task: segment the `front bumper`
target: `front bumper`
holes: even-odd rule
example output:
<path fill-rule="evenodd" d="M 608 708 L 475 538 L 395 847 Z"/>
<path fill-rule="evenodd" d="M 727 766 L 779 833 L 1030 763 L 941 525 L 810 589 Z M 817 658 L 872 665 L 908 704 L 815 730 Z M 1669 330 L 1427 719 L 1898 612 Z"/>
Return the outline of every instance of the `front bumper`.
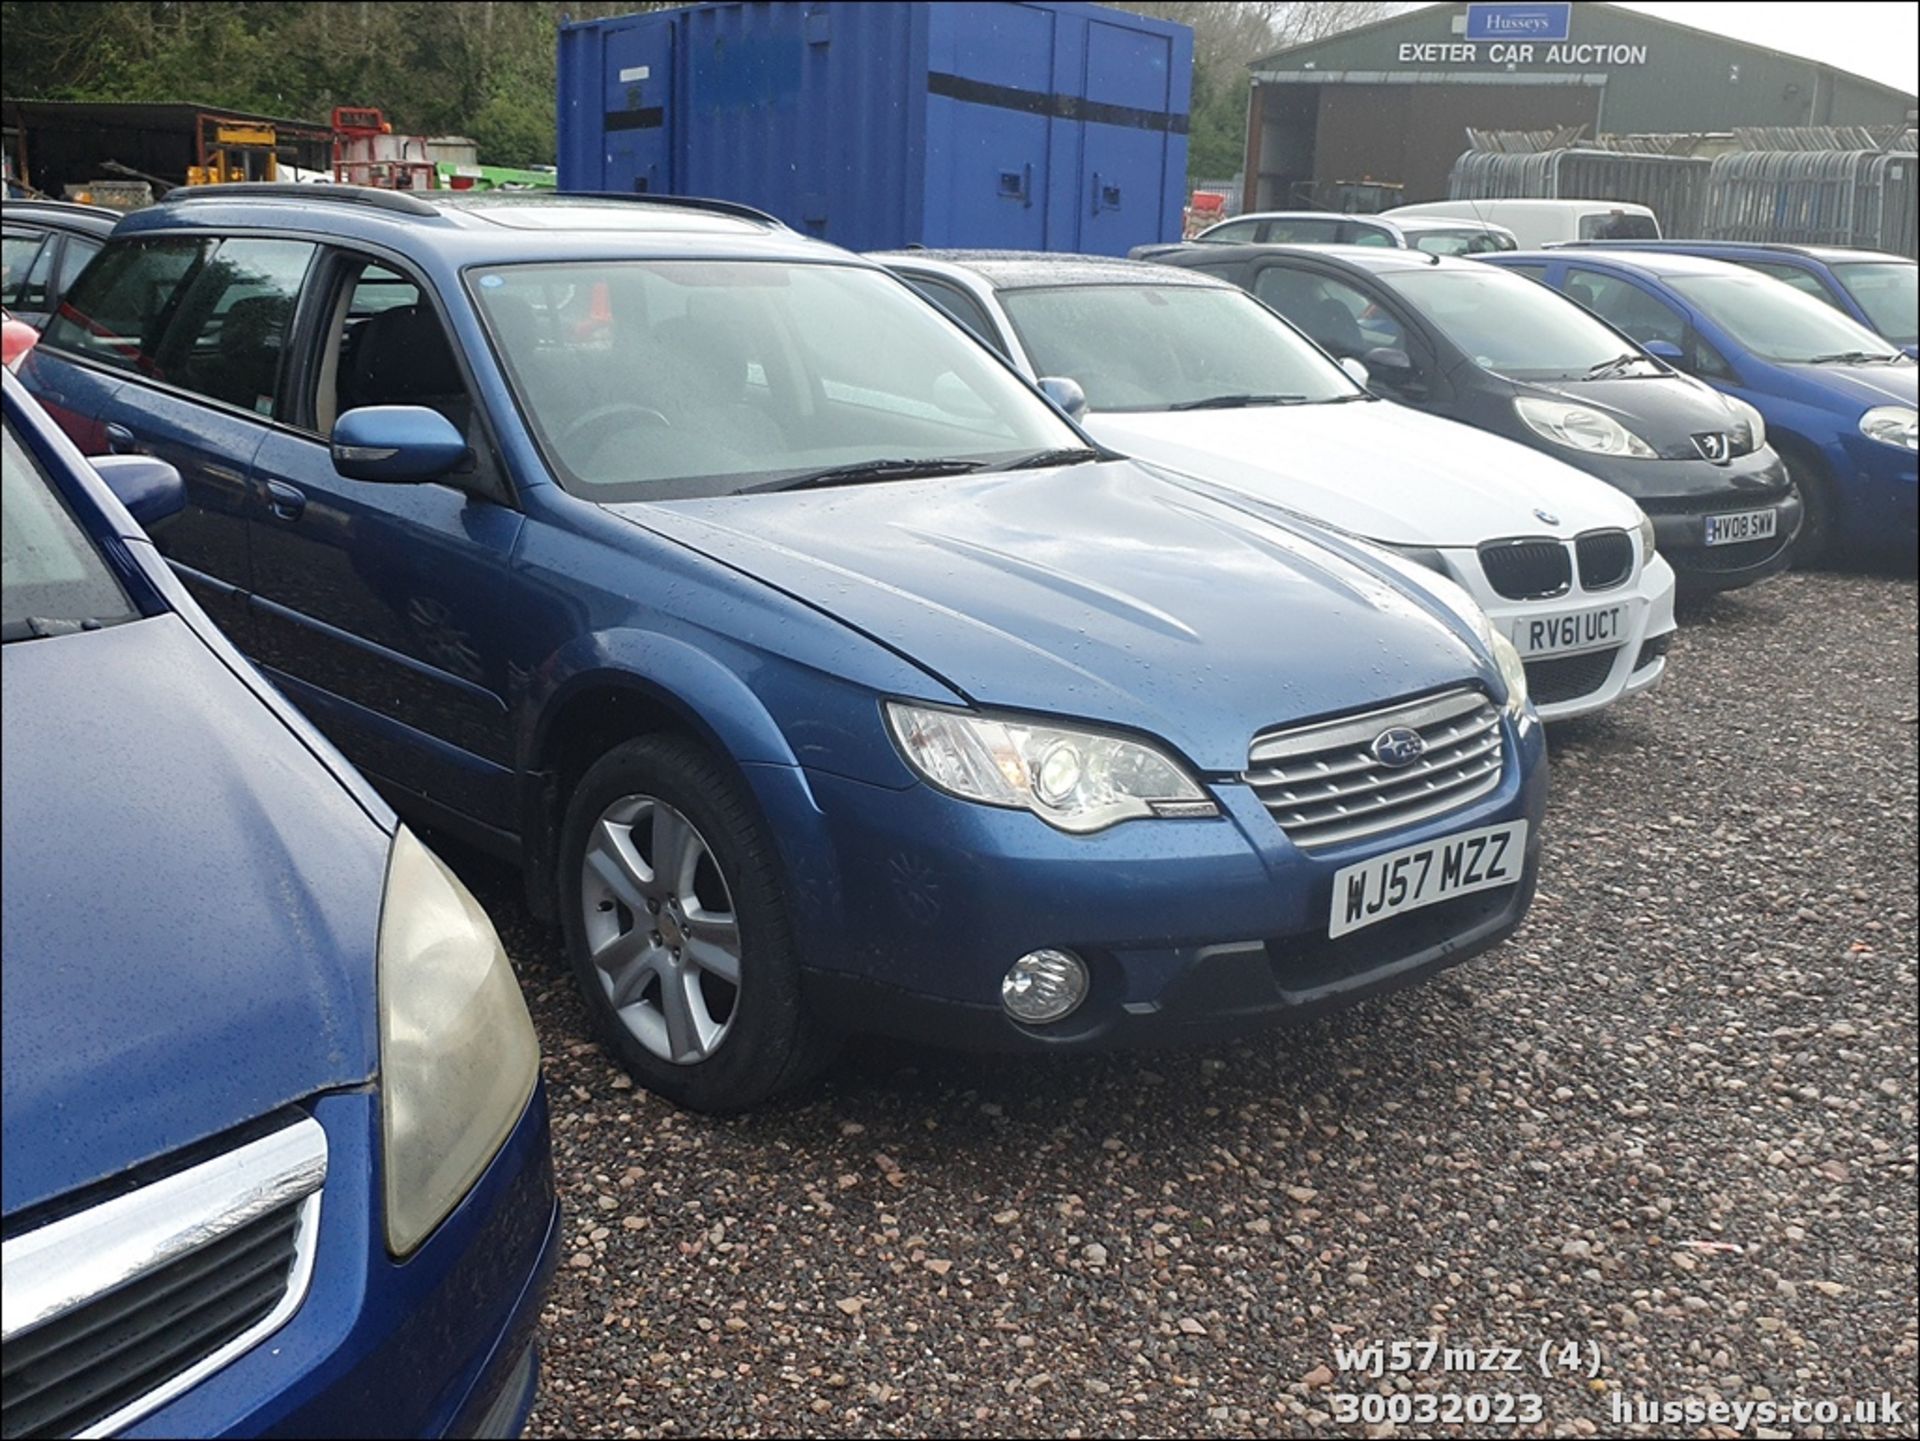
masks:
<path fill-rule="evenodd" d="M 1666 642 L 1674 630 L 1675 571 L 1658 552 L 1641 563 L 1627 584 L 1597 590 L 1586 590 L 1574 565 L 1571 587 L 1565 594 L 1542 600 L 1514 600 L 1497 594 L 1488 582 L 1475 549 L 1441 549 L 1449 577 L 1469 592 L 1496 628 L 1509 637 L 1525 661 L 1533 702 L 1542 720 L 1553 722 L 1596 712 L 1657 683 L 1664 676 Z M 1545 626 L 1593 615 L 1609 615 L 1617 611 L 1618 631 L 1575 649 L 1539 653 L 1539 636 Z"/>
<path fill-rule="evenodd" d="M 373 1089 L 323 1096 L 310 1109 L 327 1133 L 329 1157 L 313 1277 L 307 1297 L 287 1324 L 226 1367 L 121 1433 L 129 1437 L 288 1435 L 327 1437 L 517 1435 L 532 1405 L 537 1373 L 533 1333 L 557 1257 L 561 1231 L 550 1163 L 548 1114 L 544 1089 L 538 1086 L 519 1122 L 469 1194 L 416 1252 L 398 1263 L 387 1254 L 381 1206 L 379 1097 Z"/>
<path fill-rule="evenodd" d="M 1703 459 L 1634 460 L 1580 455 L 1574 463 L 1632 497 L 1655 523 L 1657 551 L 1671 564 L 1681 590 L 1688 594 L 1746 586 L 1784 570 L 1790 562 L 1792 542 L 1801 525 L 1801 503 L 1791 488 L 1785 466 L 1774 451 L 1765 447 L 1718 466 Z M 1765 540 L 1710 547 L 1705 544 L 1705 517 L 1773 508 L 1778 515 L 1775 535 Z"/>
<path fill-rule="evenodd" d="M 1167 1043 L 1246 1031 L 1407 983 L 1494 945 L 1520 923 L 1531 899 L 1546 792 L 1545 749 L 1540 724 L 1530 715 L 1517 726 L 1503 720 L 1507 755 L 1497 789 L 1449 814 L 1387 834 L 1309 854 L 1294 848 L 1247 785 L 1227 780 L 1211 786 L 1223 812 L 1217 819 L 1132 821 L 1091 836 L 1065 836 L 1029 814 L 959 802 L 922 785 L 896 791 L 813 772 L 804 777 L 824 835 L 791 864 L 807 994 L 817 1016 L 844 1029 L 992 1050 L 1074 1050 Z M 1334 872 L 1356 861 L 1461 831 L 1518 819 L 1530 821 L 1527 862 L 1519 884 L 1455 898 L 1328 941 Z M 1000 1007 L 1000 981 L 1016 957 L 1043 947 L 1065 947 L 1084 957 L 1093 978 L 1088 1000 L 1061 1022 L 1036 1028 L 1015 1023 Z M 764 767 L 757 790 L 775 781 Z"/>

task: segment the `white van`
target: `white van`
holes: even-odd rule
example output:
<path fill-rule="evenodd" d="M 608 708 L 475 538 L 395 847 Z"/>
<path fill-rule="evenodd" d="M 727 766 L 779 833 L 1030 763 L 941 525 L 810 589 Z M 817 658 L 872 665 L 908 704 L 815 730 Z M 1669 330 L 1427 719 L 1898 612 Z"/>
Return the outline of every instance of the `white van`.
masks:
<path fill-rule="evenodd" d="M 1655 212 L 1643 205 L 1618 201 L 1544 198 L 1510 199 L 1437 200 L 1383 211 L 1380 218 L 1395 221 L 1403 217 L 1439 217 L 1472 219 L 1497 224 L 1513 232 L 1521 249 L 1533 249 L 1560 242 L 1582 240 L 1649 240 L 1662 238 Z"/>

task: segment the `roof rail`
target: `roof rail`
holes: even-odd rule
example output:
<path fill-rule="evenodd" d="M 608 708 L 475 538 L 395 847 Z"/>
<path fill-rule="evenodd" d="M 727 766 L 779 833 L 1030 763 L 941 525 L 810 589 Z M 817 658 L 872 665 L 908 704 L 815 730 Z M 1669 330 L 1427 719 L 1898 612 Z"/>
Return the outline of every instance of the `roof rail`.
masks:
<path fill-rule="evenodd" d="M 558 200 L 575 199 L 615 200 L 702 210 L 758 221 L 781 228 L 789 228 L 777 216 L 745 204 L 722 199 L 661 194 L 594 191 L 557 191 L 552 193 Z M 516 192 L 542 194 L 547 192 Z"/>
<path fill-rule="evenodd" d="M 442 210 L 410 193 L 357 185 L 280 182 L 240 182 L 176 187 L 155 203 L 165 205 L 239 198 L 287 199 L 367 206 L 418 217 L 438 217 L 444 214 Z"/>

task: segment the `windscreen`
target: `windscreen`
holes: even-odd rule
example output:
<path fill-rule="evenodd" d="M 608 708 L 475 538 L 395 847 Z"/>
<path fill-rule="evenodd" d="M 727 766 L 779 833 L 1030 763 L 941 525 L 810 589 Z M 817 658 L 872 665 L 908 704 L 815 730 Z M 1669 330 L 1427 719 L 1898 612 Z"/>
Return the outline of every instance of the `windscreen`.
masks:
<path fill-rule="evenodd" d="M 1920 269 L 1914 262 L 1844 262 L 1832 266 L 1836 276 L 1869 318 L 1874 329 L 1897 346 L 1913 345 L 1920 336 L 1920 291 L 1916 284 Z"/>
<path fill-rule="evenodd" d="M 1634 345 L 1570 300 L 1537 281 L 1488 266 L 1396 271 L 1379 278 L 1484 370 L 1521 379 L 1563 379 L 1583 376 L 1596 366 L 1633 351 Z M 1649 359 L 1645 367 L 1651 372 L 1659 367 Z"/>
<path fill-rule="evenodd" d="M 670 261 L 500 265 L 469 272 L 468 280 L 518 402 L 561 485 L 600 501 L 664 499 L 775 487 L 784 478 L 883 461 L 994 462 L 1085 444 L 1054 410 L 970 336 L 886 272 L 859 267 L 770 261 Z"/>
<path fill-rule="evenodd" d="M 1199 406 L 1233 397 L 1267 397 L 1275 403 L 1320 403 L 1351 398 L 1365 393 L 1298 332 L 1244 292 L 1235 289 L 1175 285 L 1119 284 L 1051 287 L 1006 291 L 999 297 L 1039 375 L 1072 378 L 1082 386 L 1092 411 L 1150 411 Z"/>
<path fill-rule="evenodd" d="M 108 625 L 135 618 L 127 594 L 24 449 L 9 421 L 5 427 L 0 478 L 0 631 L 6 642 L 59 633 L 90 625 Z"/>
<path fill-rule="evenodd" d="M 1667 282 L 1748 349 L 1765 358 L 1786 364 L 1842 356 L 1892 357 L 1898 354 L 1886 341 L 1828 305 L 1770 277 L 1742 270 L 1726 274 L 1669 276 Z"/>

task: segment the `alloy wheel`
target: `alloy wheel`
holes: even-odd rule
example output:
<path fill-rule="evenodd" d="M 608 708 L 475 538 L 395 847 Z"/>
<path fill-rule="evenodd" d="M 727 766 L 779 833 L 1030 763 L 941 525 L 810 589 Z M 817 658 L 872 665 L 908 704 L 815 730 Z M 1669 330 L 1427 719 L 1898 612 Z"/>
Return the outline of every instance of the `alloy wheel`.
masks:
<path fill-rule="evenodd" d="M 710 1059 L 726 1040 L 739 1000 L 741 940 L 731 893 L 711 848 L 683 813 L 656 797 L 631 794 L 606 807 L 590 833 L 582 864 L 581 887 L 585 937 L 591 961 L 619 1021 L 650 1053 L 673 1064 L 690 1065 Z"/>

